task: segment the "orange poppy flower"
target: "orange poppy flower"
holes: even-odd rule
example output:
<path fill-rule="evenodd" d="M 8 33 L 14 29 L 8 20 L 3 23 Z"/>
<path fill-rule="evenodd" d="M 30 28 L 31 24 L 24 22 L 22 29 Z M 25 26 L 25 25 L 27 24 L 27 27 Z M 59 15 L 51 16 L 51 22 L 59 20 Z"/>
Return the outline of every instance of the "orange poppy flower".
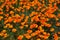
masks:
<path fill-rule="evenodd" d="M 31 32 L 32 34 L 32 30 L 31 30 L 26 31 L 30 34 Z"/>
<path fill-rule="evenodd" d="M 32 38 L 33 37 L 37 35 L 34 33 L 31 34 Z"/>
<path fill-rule="evenodd" d="M 23 36 L 24 35 L 20 35 L 17 37 L 18 40 L 22 40 Z"/>
<path fill-rule="evenodd" d="M 58 35 L 56 33 L 52 36 L 54 36 L 54 40 L 58 40 Z"/>
<path fill-rule="evenodd" d="M 14 20 L 11 18 L 12 17 L 8 18 L 8 22 L 12 22 Z"/>
<path fill-rule="evenodd" d="M 24 36 L 28 39 L 30 39 L 32 37 L 28 34 L 24 34 Z"/>
<path fill-rule="evenodd" d="M 12 32 L 16 32 L 18 30 L 14 28 L 13 27 Z"/>
<path fill-rule="evenodd" d="M 30 25 L 30 28 L 32 29 L 37 27 L 37 24 L 34 24 Z"/>

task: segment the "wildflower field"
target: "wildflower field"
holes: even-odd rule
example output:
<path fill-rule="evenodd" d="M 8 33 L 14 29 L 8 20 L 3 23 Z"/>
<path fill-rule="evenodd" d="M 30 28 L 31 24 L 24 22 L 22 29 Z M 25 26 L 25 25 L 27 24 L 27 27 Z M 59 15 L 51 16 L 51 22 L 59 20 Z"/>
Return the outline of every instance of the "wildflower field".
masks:
<path fill-rule="evenodd" d="M 0 40 L 60 40 L 60 0 L 0 0 Z"/>

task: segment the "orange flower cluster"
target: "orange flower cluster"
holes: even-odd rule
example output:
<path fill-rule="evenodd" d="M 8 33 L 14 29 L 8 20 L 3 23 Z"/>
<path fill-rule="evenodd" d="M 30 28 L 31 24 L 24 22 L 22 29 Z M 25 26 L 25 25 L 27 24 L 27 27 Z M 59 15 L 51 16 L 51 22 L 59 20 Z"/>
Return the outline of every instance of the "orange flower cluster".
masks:
<path fill-rule="evenodd" d="M 0 0 L 0 27 L 1 25 L 0 30 L 0 37 L 4 38 L 2 39 L 0 38 L 2 40 L 6 40 L 6 38 L 10 37 L 9 38 L 8 40 L 16 40 L 14 39 L 19 40 L 58 40 L 59 39 L 60 40 L 59 38 L 60 32 L 60 28 L 59 30 L 60 26 L 60 0 Z M 13 38 L 11 38 L 12 35 Z M 53 36 L 52 38 L 50 37 Z"/>

